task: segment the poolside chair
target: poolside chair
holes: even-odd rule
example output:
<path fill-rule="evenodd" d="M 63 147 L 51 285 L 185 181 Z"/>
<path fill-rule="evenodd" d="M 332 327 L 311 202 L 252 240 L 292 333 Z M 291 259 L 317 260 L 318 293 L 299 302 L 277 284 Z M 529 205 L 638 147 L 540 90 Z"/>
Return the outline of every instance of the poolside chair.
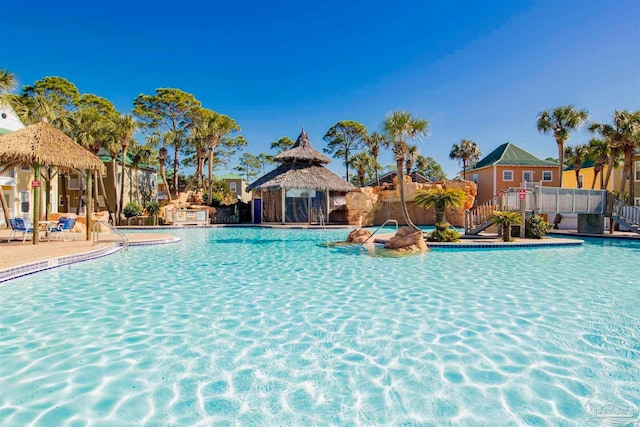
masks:
<path fill-rule="evenodd" d="M 49 229 L 50 235 L 54 235 L 62 237 L 65 242 L 68 236 L 71 240 L 71 233 L 73 232 L 73 240 L 77 240 L 76 234 L 73 230 L 77 219 L 75 218 L 60 217 L 56 226 Z M 65 232 L 69 234 L 65 237 Z"/>
<path fill-rule="evenodd" d="M 25 243 L 27 235 L 33 233 L 33 225 L 30 219 L 18 218 L 10 219 L 10 223 L 12 230 L 8 240 L 10 242 L 13 237 L 14 239 L 18 232 L 22 233 L 23 243 Z"/>

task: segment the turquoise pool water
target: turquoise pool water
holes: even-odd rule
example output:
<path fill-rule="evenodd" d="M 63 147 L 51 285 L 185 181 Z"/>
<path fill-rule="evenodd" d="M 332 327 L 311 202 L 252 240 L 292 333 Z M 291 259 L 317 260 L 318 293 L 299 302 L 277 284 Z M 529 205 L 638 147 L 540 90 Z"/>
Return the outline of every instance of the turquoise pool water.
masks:
<path fill-rule="evenodd" d="M 326 247 L 325 242 L 343 240 L 350 230 L 299 230 L 222 228 L 175 230 L 183 240 L 177 244 L 131 248 L 128 252 L 20 278 L 0 285 L 0 425 L 9 426 L 408 425 L 433 426 L 590 426 L 616 419 L 593 418 L 608 399 L 629 413 L 628 425 L 637 420 L 640 403 L 640 242 L 590 240 L 578 248 L 496 250 L 435 250 L 422 255 L 386 258 L 355 247 Z"/>

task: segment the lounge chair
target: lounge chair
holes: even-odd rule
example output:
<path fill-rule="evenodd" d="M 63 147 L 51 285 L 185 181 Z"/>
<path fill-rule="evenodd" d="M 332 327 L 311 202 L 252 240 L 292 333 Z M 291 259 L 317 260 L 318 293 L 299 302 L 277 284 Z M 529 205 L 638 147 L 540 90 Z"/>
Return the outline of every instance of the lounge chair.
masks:
<path fill-rule="evenodd" d="M 73 239 L 77 240 L 76 234 L 73 229 L 77 220 L 76 218 L 72 218 L 60 217 L 57 225 L 53 227 L 48 230 L 51 237 L 53 235 L 61 236 L 65 242 L 68 236 L 71 240 L 71 233 L 73 232 Z M 65 232 L 70 234 L 67 236 L 65 236 Z"/>
<path fill-rule="evenodd" d="M 33 225 L 30 219 L 18 218 L 11 218 L 10 223 L 12 230 L 8 240 L 9 242 L 15 237 L 17 233 L 22 233 L 23 243 L 26 242 L 26 238 L 28 234 L 33 234 Z"/>

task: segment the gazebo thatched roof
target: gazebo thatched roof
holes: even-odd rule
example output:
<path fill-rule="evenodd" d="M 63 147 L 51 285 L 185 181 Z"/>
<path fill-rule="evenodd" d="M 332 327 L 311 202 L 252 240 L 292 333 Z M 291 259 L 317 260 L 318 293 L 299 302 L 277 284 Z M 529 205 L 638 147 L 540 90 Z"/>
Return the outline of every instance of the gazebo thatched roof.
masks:
<path fill-rule="evenodd" d="M 248 186 L 246 190 L 293 189 L 309 189 L 339 191 L 351 191 L 357 187 L 344 180 L 326 168 L 318 164 L 313 164 L 295 163 L 284 163 L 275 169 Z"/>
<path fill-rule="evenodd" d="M 104 173 L 104 165 L 97 156 L 81 146 L 51 124 L 43 121 L 5 135 L 0 135 L 0 163 L 5 164 L 19 162 L 30 164 L 37 163 L 44 166 L 52 166 L 80 170 L 78 171 L 89 170 Z"/>
<path fill-rule="evenodd" d="M 329 158 L 323 155 L 312 147 L 307 135 L 303 128 L 293 147 L 275 156 L 274 160 L 282 163 L 291 162 L 305 162 L 312 163 L 327 164 L 331 162 Z"/>

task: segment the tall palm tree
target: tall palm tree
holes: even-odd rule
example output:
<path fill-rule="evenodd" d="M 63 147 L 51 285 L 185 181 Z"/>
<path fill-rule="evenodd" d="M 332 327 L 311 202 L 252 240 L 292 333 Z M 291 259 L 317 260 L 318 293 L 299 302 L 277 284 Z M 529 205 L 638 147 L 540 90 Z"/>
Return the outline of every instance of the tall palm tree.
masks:
<path fill-rule="evenodd" d="M 396 162 L 396 170 L 398 177 L 398 183 L 402 212 L 405 223 L 411 227 L 414 231 L 420 231 L 411 220 L 408 213 L 405 200 L 404 189 L 404 174 L 403 172 L 405 159 L 408 151 L 408 145 L 404 138 L 413 139 L 422 136 L 427 136 L 429 122 L 426 120 L 415 118 L 408 112 L 398 110 L 387 115 L 381 126 L 383 131 L 393 143 L 393 151 Z"/>
<path fill-rule="evenodd" d="M 376 184 L 379 186 L 380 184 L 378 172 L 381 167 L 378 161 L 379 154 L 382 147 L 387 148 L 390 146 L 390 141 L 382 134 L 377 132 L 373 132 L 364 139 L 364 143 L 368 148 L 370 154 L 374 161 L 374 168 Z"/>
<path fill-rule="evenodd" d="M 139 125 L 132 115 L 127 114 L 119 117 L 116 122 L 116 126 L 122 150 L 120 186 L 120 190 L 117 216 L 117 221 L 120 223 L 124 200 L 124 188 L 125 184 L 127 149 L 133 140 L 133 136 Z"/>
<path fill-rule="evenodd" d="M 590 155 L 589 149 L 587 145 L 578 145 L 574 147 L 568 146 L 565 147 L 564 154 L 565 165 L 573 167 L 576 179 L 577 188 L 583 188 L 583 183 L 580 179 L 580 171 L 584 162 Z"/>
<path fill-rule="evenodd" d="M 569 138 L 570 132 L 577 129 L 589 120 L 589 114 L 587 110 L 576 109 L 573 105 L 567 105 L 548 110 L 543 111 L 538 115 L 537 122 L 537 127 L 538 131 L 545 134 L 552 133 L 556 141 L 558 149 L 559 169 L 559 186 L 562 187 L 562 170 L 564 166 L 564 145 Z"/>
<path fill-rule="evenodd" d="M 463 179 L 466 180 L 466 169 L 469 164 L 478 161 L 481 155 L 481 151 L 479 149 L 477 145 L 474 141 L 467 139 L 462 139 L 460 144 L 454 144 L 450 153 L 449 156 L 452 160 L 458 160 L 462 161 L 463 169 Z"/>

